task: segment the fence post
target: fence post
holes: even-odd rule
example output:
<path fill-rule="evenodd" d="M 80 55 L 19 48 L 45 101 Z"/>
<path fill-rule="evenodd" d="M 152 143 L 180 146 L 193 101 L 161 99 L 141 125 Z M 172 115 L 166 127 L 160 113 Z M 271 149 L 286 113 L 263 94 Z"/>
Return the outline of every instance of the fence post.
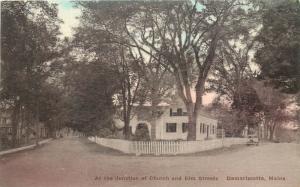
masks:
<path fill-rule="evenodd" d="M 164 151 L 161 149 L 162 145 L 162 143 L 164 142 L 160 141 L 158 143 L 158 152 L 162 154 L 164 154 Z"/>

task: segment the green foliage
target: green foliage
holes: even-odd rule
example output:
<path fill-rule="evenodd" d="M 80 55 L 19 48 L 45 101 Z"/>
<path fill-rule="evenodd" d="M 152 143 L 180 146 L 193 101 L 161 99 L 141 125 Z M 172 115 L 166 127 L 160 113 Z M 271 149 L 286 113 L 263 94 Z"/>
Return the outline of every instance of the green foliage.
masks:
<path fill-rule="evenodd" d="M 262 109 L 262 104 L 254 88 L 252 88 L 250 84 L 248 82 L 244 82 L 243 87 L 242 85 L 240 89 L 234 96 L 233 102 L 232 104 L 232 108 L 241 111 L 248 111 L 246 112 L 253 115 L 256 113 L 261 111 Z"/>
<path fill-rule="evenodd" d="M 86 63 L 81 62 L 78 64 L 68 65 L 71 66 L 67 75 L 68 81 L 67 85 L 70 89 L 68 95 L 68 119 L 68 125 L 74 129 L 90 134 L 104 133 L 105 136 L 109 134 L 113 130 L 112 126 L 113 122 L 113 117 L 115 109 L 113 103 L 112 97 L 116 92 L 118 87 L 118 83 L 116 77 L 114 76 L 118 73 L 103 63 L 97 61 L 84 64 Z"/>
<path fill-rule="evenodd" d="M 161 66 L 157 60 L 147 54 L 143 53 L 135 47 L 128 45 L 132 42 L 125 29 L 126 24 L 126 20 L 132 18 L 129 23 L 135 23 L 138 25 L 145 24 L 134 18 L 142 11 L 144 4 L 149 8 L 152 3 L 136 2 L 89 2 L 78 2 L 77 5 L 81 8 L 83 13 L 80 18 L 80 24 L 77 28 L 73 43 L 78 49 L 86 51 L 93 54 L 93 58 L 99 58 L 104 59 L 118 70 L 117 78 L 121 85 L 120 89 L 117 95 L 117 99 L 120 111 L 117 111 L 123 115 L 119 116 L 124 122 L 124 133 L 129 139 L 129 125 L 131 114 L 133 104 L 138 103 L 142 104 L 148 102 L 155 106 L 160 103 L 162 99 L 168 95 L 168 91 L 173 87 L 171 79 L 166 80 L 167 74 L 165 69 Z"/>
<path fill-rule="evenodd" d="M 1 59 L 3 64 L 2 69 L 2 88 L 3 86 L 2 96 L 6 99 L 14 99 L 18 96 L 25 100 L 34 100 L 38 94 L 38 90 L 46 79 L 48 75 L 45 63 L 53 59 L 57 55 L 56 46 L 58 39 L 57 37 L 59 33 L 58 28 L 59 20 L 57 16 L 57 10 L 55 6 L 44 1 L 42 2 L 28 2 L 18 1 L 10 2 L 6 1 L 1 3 Z"/>
<path fill-rule="evenodd" d="M 50 68 L 48 68 L 46 63 L 57 57 L 58 53 L 56 46 L 58 41 L 59 28 L 58 25 L 60 21 L 57 16 L 57 8 L 53 5 L 46 2 L 30 2 L 16 1 L 10 2 L 6 1 L 1 3 L 1 50 L 2 72 L 2 84 L 1 99 L 5 99 L 15 101 L 18 99 L 21 104 L 34 113 L 38 112 L 34 108 L 41 95 L 43 85 L 44 85 L 49 75 Z"/>
<path fill-rule="evenodd" d="M 285 1 L 265 11 L 263 18 L 263 26 L 258 38 L 259 42 L 261 43 L 261 47 L 257 51 L 255 57 L 257 62 L 261 68 L 261 78 L 270 79 L 270 82 L 277 88 L 279 88 L 283 91 L 289 93 L 297 93 L 300 89 L 300 5 L 299 1 Z"/>
<path fill-rule="evenodd" d="M 138 124 L 134 135 L 133 138 L 133 140 L 140 141 L 149 141 L 150 139 L 149 131 L 147 125 L 145 124 Z"/>
<path fill-rule="evenodd" d="M 195 124 L 197 111 L 202 106 L 202 97 L 205 92 L 205 84 L 211 69 L 215 61 L 215 57 L 221 42 L 227 43 L 243 34 L 245 41 L 250 33 L 247 25 L 254 24 L 248 18 L 255 15 L 255 6 L 252 1 L 241 1 L 231 0 L 229 1 L 203 1 L 197 2 L 203 4 L 203 9 L 199 10 L 196 3 L 189 1 L 167 2 L 120 2 L 79 2 L 78 5 L 82 8 L 81 25 L 79 38 L 86 37 L 85 43 L 88 50 L 96 51 L 96 53 L 103 50 L 108 51 L 102 46 L 109 45 L 113 46 L 120 45 L 129 50 L 131 55 L 134 59 L 134 65 L 138 71 L 142 76 L 141 84 L 142 90 L 142 103 L 149 94 L 149 99 L 154 105 L 159 103 L 160 99 L 154 99 L 167 95 L 164 89 L 159 88 L 168 86 L 173 89 L 173 85 L 169 86 L 167 81 L 162 81 L 162 75 L 166 71 L 173 76 L 171 83 L 176 85 L 178 93 L 186 105 L 189 115 L 194 117 L 189 118 L 189 124 Z M 195 125 L 190 125 L 189 132 L 189 139 L 195 139 Z M 192 92 L 193 87 L 196 92 L 196 101 L 193 105 Z M 125 119 L 125 127 L 129 120 Z"/>
<path fill-rule="evenodd" d="M 6 1 L 1 3 L 1 88 L 0 101 L 10 101 L 12 109 L 13 144 L 15 144 L 17 129 L 16 129 L 19 119 L 20 108 L 26 110 L 26 116 L 27 124 L 33 123 L 33 117 L 38 120 L 41 116 L 39 115 L 40 111 L 38 106 L 45 94 L 49 95 L 48 89 L 44 90 L 45 86 L 49 84 L 48 79 L 51 74 L 51 69 L 48 64 L 55 58 L 59 56 L 57 47 L 59 31 L 59 25 L 60 21 L 57 15 L 57 6 L 44 1 Z M 56 97 L 54 95 L 50 97 Z"/>
<path fill-rule="evenodd" d="M 53 133 L 55 129 L 59 129 L 63 125 L 64 125 L 66 118 L 66 109 L 65 105 L 66 99 L 63 90 L 57 88 L 55 85 L 51 84 L 44 84 L 41 89 L 39 98 L 38 109 L 39 121 L 44 123 L 49 129 L 51 134 L 52 133 Z"/>

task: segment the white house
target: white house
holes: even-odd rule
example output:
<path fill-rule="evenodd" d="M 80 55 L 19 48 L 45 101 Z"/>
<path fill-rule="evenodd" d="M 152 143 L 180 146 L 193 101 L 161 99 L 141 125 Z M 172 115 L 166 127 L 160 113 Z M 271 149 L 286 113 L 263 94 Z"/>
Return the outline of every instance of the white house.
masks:
<path fill-rule="evenodd" d="M 157 107 L 159 113 L 156 117 L 152 117 L 151 112 L 151 106 L 135 106 L 134 114 L 130 122 L 130 126 L 133 134 L 135 134 L 136 128 L 141 124 L 147 125 L 150 135 L 152 140 L 187 140 L 187 128 L 188 118 L 185 105 L 177 98 L 172 104 L 162 104 Z M 203 112 L 199 112 L 197 117 L 196 128 L 196 140 L 212 139 L 216 138 L 217 130 L 217 125 L 218 121 L 214 118 Z M 120 120 L 116 123 L 122 123 Z"/>

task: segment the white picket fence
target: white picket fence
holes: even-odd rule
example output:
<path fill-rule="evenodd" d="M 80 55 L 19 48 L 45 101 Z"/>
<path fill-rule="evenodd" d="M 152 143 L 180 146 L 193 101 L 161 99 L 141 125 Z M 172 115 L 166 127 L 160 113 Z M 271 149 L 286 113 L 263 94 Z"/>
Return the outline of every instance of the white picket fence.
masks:
<path fill-rule="evenodd" d="M 138 155 L 144 154 L 163 155 L 173 155 L 191 153 L 199 152 L 224 147 L 228 147 L 232 145 L 241 144 L 245 144 L 248 140 L 245 138 L 229 138 L 209 140 L 197 141 L 132 141 L 117 139 L 111 139 L 95 137 L 89 137 L 88 139 L 91 141 L 104 146 L 121 151 L 125 153 L 132 153 Z"/>

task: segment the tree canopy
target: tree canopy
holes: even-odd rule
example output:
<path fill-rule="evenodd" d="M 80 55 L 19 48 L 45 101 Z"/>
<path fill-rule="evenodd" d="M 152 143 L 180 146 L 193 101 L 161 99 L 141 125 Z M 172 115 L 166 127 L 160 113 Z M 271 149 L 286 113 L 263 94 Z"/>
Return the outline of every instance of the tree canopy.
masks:
<path fill-rule="evenodd" d="M 51 69 L 48 64 L 59 55 L 58 46 L 59 25 L 60 21 L 57 15 L 58 11 L 56 5 L 43 1 L 36 2 L 30 1 L 6 1 L 1 3 L 1 79 L 1 100 L 10 101 L 13 110 L 12 114 L 13 132 L 13 143 L 14 145 L 17 131 L 16 127 L 20 119 L 19 109 L 22 108 L 27 111 L 25 114 L 32 115 L 37 119 L 40 117 L 38 103 L 42 100 L 46 90 L 44 90 L 45 86 L 50 75 Z M 29 124 L 33 122 L 32 119 Z"/>
<path fill-rule="evenodd" d="M 67 123 L 69 127 L 88 134 L 96 134 L 101 131 L 107 131 L 107 136 L 110 131 L 114 130 L 113 125 L 113 115 L 115 112 L 115 108 L 113 104 L 113 96 L 116 92 L 118 87 L 118 79 L 116 78 L 117 72 L 108 67 L 103 63 L 94 61 L 87 64 L 83 63 L 75 64 L 69 64 L 67 76 L 68 80 L 66 84 L 69 88 L 67 96 L 68 96 L 67 107 L 68 118 Z"/>
<path fill-rule="evenodd" d="M 264 11 L 263 18 L 262 29 L 258 36 L 258 40 L 261 44 L 255 55 L 256 63 L 260 64 L 261 78 L 269 79 L 272 84 L 276 87 L 287 93 L 297 93 L 300 89 L 300 5 L 299 1 L 285 1 Z"/>
<path fill-rule="evenodd" d="M 264 1 L 248 0 L 235 0 L 213 1 L 198 0 L 194 1 L 129 2 L 111 1 L 79 1 L 73 4 L 83 12 L 78 19 L 80 23 L 74 30 L 74 36 L 70 39 L 60 40 L 58 10 L 56 5 L 46 2 L 23 1 L 2 3 L 1 10 L 1 101 L 9 103 L 12 109 L 13 123 L 15 128 L 21 116 L 19 110 L 25 110 L 30 125 L 41 121 L 49 125 L 54 120 L 68 124 L 72 128 L 91 134 L 102 132 L 109 133 L 113 131 L 113 117 L 118 114 L 124 122 L 124 134 L 127 139 L 131 135 L 129 127 L 134 105 L 150 102 L 153 116 L 157 113 L 156 109 L 159 103 L 170 97 L 175 90 L 185 105 L 188 117 L 188 140 L 196 140 L 196 123 L 199 112 L 203 108 L 202 97 L 207 91 L 214 91 L 221 95 L 226 95 L 231 104 L 229 113 L 236 115 L 239 126 L 238 131 L 246 125 L 257 124 L 256 117 L 263 113 L 264 117 L 270 117 L 269 111 L 282 111 L 279 104 L 273 108 L 268 107 L 260 93 L 253 85 L 257 78 L 266 83 L 273 85 L 275 89 L 270 91 L 270 95 L 277 94 L 277 88 L 286 93 L 299 94 L 300 50 L 300 8 L 299 1 L 289 1 L 262 6 Z M 152 120 L 151 127 L 156 126 Z"/>

